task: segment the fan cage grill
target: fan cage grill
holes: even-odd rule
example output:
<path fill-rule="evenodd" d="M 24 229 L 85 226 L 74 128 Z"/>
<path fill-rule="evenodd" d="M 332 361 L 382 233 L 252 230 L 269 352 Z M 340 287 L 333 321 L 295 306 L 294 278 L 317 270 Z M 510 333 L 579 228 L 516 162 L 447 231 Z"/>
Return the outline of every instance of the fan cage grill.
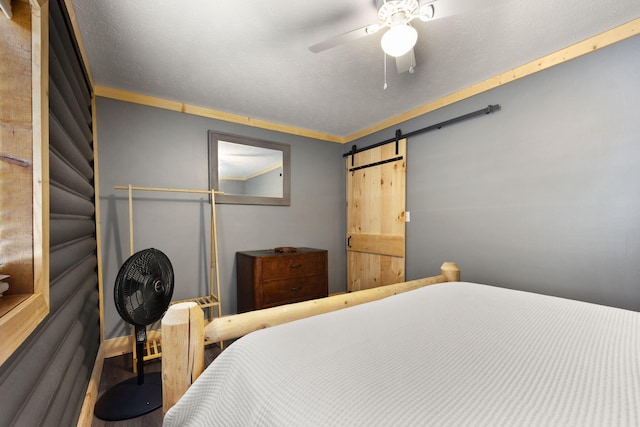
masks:
<path fill-rule="evenodd" d="M 140 251 L 132 255 L 122 266 L 117 276 L 114 291 L 114 299 L 117 310 L 122 318 L 128 323 L 138 326 L 146 326 L 160 319 L 170 304 L 174 285 L 174 275 L 172 266 L 166 255 L 157 249 L 152 248 Z"/>

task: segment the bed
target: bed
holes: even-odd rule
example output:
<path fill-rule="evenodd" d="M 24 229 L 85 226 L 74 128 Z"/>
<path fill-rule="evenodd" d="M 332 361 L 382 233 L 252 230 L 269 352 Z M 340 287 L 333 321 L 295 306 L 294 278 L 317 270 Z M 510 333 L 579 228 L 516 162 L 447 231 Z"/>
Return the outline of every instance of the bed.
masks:
<path fill-rule="evenodd" d="M 640 425 L 640 313 L 559 298 L 466 282 L 445 280 L 430 284 L 342 310 L 336 310 L 258 330 L 240 338 L 223 351 L 164 416 L 165 426 L 260 426 L 484 425 L 592 425 L 597 426 Z M 265 325 L 260 321 L 251 326 L 255 329 Z"/>

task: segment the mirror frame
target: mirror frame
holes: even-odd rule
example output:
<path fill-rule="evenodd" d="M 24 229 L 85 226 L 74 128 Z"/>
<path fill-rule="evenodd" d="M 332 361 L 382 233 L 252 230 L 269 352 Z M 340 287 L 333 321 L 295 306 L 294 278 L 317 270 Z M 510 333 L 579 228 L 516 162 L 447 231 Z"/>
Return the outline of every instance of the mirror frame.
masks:
<path fill-rule="evenodd" d="M 242 136 L 218 132 L 210 129 L 209 134 L 209 173 L 210 187 L 215 190 L 219 190 L 218 151 L 218 141 L 222 141 L 274 150 L 282 151 L 283 157 L 283 197 L 264 197 L 260 196 L 221 194 L 215 196 L 215 202 L 223 204 L 240 204 L 263 205 L 289 206 L 291 193 L 290 188 L 291 179 L 290 166 L 290 146 L 287 144 L 279 143 Z"/>

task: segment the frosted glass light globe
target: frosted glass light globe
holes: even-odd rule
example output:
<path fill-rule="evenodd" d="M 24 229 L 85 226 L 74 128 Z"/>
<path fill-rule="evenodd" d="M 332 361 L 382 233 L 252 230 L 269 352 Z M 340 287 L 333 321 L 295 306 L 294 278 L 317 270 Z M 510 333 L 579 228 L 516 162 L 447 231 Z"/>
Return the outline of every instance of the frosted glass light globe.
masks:
<path fill-rule="evenodd" d="M 382 48 L 386 54 L 396 57 L 401 56 L 409 52 L 414 46 L 416 44 L 418 35 L 416 30 L 412 27 L 405 24 L 395 25 L 385 32 L 381 40 L 381 44 Z"/>

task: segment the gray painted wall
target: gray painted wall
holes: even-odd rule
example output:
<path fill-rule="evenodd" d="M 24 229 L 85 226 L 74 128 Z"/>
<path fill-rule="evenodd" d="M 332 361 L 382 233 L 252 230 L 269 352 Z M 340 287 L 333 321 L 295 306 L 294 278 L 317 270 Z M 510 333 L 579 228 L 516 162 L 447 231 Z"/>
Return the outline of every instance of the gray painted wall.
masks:
<path fill-rule="evenodd" d="M 640 81 L 640 37 L 635 37 L 410 121 L 398 127 L 406 133 L 497 103 L 502 105 L 501 111 L 413 137 L 408 142 L 407 183 L 407 208 L 411 213 L 411 222 L 407 224 L 407 279 L 431 275 L 445 259 L 459 262 L 463 279 L 549 294 L 626 308 L 640 310 Z M 393 128 L 355 142 L 360 147 L 395 136 Z"/>
<path fill-rule="evenodd" d="M 501 111 L 411 138 L 408 143 L 407 206 L 412 220 L 407 225 L 407 280 L 433 274 L 444 260 L 458 261 L 463 273 L 463 279 L 640 310 L 640 168 L 635 166 L 640 156 L 640 85 L 636 76 L 640 65 L 640 37 L 636 37 L 399 125 L 405 133 L 499 102 Z M 218 205 L 221 286 L 225 313 L 235 312 L 235 251 L 287 245 L 319 247 L 329 249 L 330 293 L 345 290 L 345 256 L 343 238 L 345 230 L 343 153 L 352 147 L 311 140 L 128 103 L 99 98 L 97 102 L 105 295 L 105 329 L 107 338 L 129 333 L 109 299 L 117 271 L 128 255 L 128 222 L 126 192 L 115 192 L 112 185 L 207 188 L 207 131 L 211 129 L 292 144 L 292 203 L 290 207 Z M 204 294 L 208 276 L 208 204 L 204 198 L 137 193 L 135 207 L 136 249 L 155 246 L 168 254 L 176 271 L 176 299 Z M 395 127 L 355 142 L 360 147 L 394 136 Z"/>
<path fill-rule="evenodd" d="M 104 295 L 105 299 L 105 335 L 106 339 L 129 334 L 130 330 L 117 314 L 113 301 L 113 285 L 119 268 L 129 256 L 129 221 L 127 191 L 112 189 L 116 185 L 201 189 L 208 189 L 208 145 L 207 132 L 212 129 L 291 145 L 291 206 L 216 205 L 223 313 L 236 312 L 236 292 L 235 253 L 239 251 L 287 246 L 304 246 L 321 248 L 329 250 L 329 292 L 340 292 L 346 288 L 346 273 L 343 237 L 345 232 L 344 217 L 345 180 L 341 145 L 289 135 L 97 97 L 97 122 Z M 134 192 L 134 250 L 154 247 L 165 252 L 173 264 L 176 278 L 174 299 L 184 299 L 207 294 L 209 275 L 210 207 L 207 196 L 167 193 Z"/>

